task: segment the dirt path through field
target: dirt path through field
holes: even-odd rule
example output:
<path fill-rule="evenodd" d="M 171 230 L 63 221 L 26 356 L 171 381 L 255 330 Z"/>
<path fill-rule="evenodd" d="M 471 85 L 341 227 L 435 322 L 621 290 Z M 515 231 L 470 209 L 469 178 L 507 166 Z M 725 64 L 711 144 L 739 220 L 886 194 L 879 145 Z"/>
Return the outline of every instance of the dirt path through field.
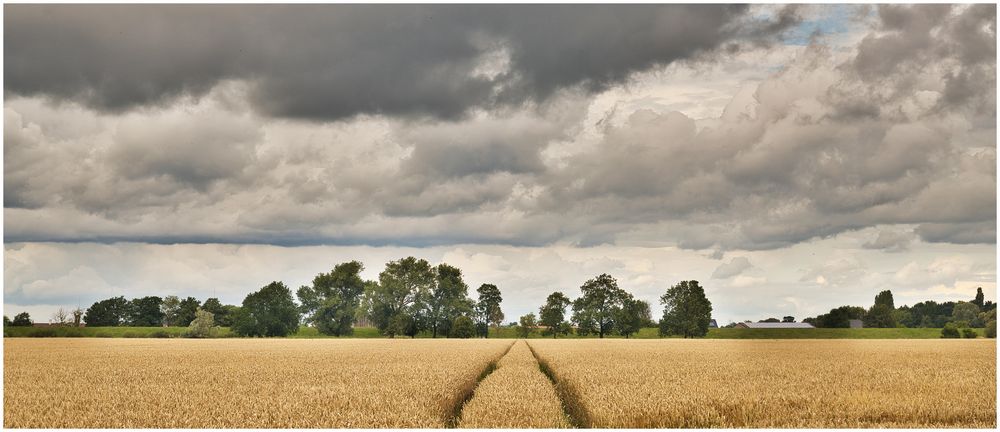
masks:
<path fill-rule="evenodd" d="M 523 340 L 518 340 L 496 365 L 496 369 L 482 380 L 476 388 L 472 397 L 463 406 L 460 413 L 457 426 L 463 428 L 567 428 L 572 426 L 563 409 L 562 404 L 550 379 L 545 375 L 527 343 Z"/>

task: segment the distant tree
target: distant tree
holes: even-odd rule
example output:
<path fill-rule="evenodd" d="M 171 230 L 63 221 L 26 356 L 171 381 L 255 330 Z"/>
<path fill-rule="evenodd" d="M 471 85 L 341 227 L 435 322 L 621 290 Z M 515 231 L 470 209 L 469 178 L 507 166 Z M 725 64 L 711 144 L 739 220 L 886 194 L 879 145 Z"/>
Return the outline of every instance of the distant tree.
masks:
<path fill-rule="evenodd" d="M 463 279 L 461 269 L 442 263 L 435 267 L 433 271 L 433 282 L 422 290 L 418 303 L 421 308 L 421 316 L 425 318 L 434 339 L 439 334 L 448 335 L 453 321 L 459 316 L 472 314 L 473 302 L 468 297 L 468 287 Z"/>
<path fill-rule="evenodd" d="M 212 313 L 201 308 L 198 308 L 195 313 L 195 317 L 189 326 L 188 335 L 195 338 L 207 338 L 213 336 L 214 330 L 214 319 Z"/>
<path fill-rule="evenodd" d="M 30 317 L 29 312 L 22 312 L 15 315 L 13 320 L 11 324 L 13 326 L 33 326 L 33 321 Z"/>
<path fill-rule="evenodd" d="M 958 325 L 957 327 L 955 323 L 948 323 L 942 328 L 941 335 L 942 338 L 959 338 L 960 336 Z"/>
<path fill-rule="evenodd" d="M 12 324 L 12 322 L 10 318 L 5 315 L 3 317 L 3 326 L 6 327 L 11 326 Z"/>
<path fill-rule="evenodd" d="M 642 322 L 641 327 L 644 328 L 656 327 L 659 324 L 653 320 L 652 315 L 651 306 L 649 302 L 645 300 L 634 300 L 638 302 L 637 309 L 641 322 Z"/>
<path fill-rule="evenodd" d="M 176 326 L 180 309 L 180 300 L 177 296 L 172 295 L 170 296 L 164 297 L 160 306 L 163 316 L 163 322 L 165 326 Z"/>
<path fill-rule="evenodd" d="M 195 319 L 197 310 L 201 307 L 200 301 L 193 297 L 186 297 L 185 299 L 181 300 L 178 307 L 175 326 L 186 327 Z"/>
<path fill-rule="evenodd" d="M 587 333 L 596 332 L 602 338 L 615 329 L 615 317 L 619 315 L 623 300 L 627 299 L 627 293 L 618 287 L 617 281 L 611 276 L 607 274 L 602 274 L 597 277 L 587 281 L 581 286 L 582 296 L 573 302 L 573 320 L 579 328 L 584 329 Z"/>
<path fill-rule="evenodd" d="M 540 324 L 549 328 L 547 332 L 551 334 L 555 339 L 563 328 L 563 324 L 568 324 L 564 327 L 569 328 L 568 323 L 565 322 L 565 315 L 566 309 L 571 303 L 570 299 L 560 292 L 554 292 L 547 297 L 546 302 L 539 310 Z"/>
<path fill-rule="evenodd" d="M 361 297 L 364 292 L 365 284 L 359 275 L 364 268 L 362 263 L 354 261 L 337 264 L 331 272 L 318 274 L 312 281 L 312 286 L 303 286 L 299 288 L 297 295 L 301 304 L 301 312 L 307 316 L 306 321 L 315 325 L 318 331 L 323 334 L 338 336 L 352 335 L 354 320 L 361 302 Z"/>
<path fill-rule="evenodd" d="M 971 303 L 977 306 L 982 309 L 984 305 L 984 295 L 983 291 L 981 287 L 977 287 L 977 292 L 974 299 Z"/>
<path fill-rule="evenodd" d="M 475 334 L 475 329 L 473 320 L 467 316 L 458 316 L 454 320 L 450 334 L 451 337 L 460 338 L 472 338 Z"/>
<path fill-rule="evenodd" d="M 162 298 L 155 296 L 146 296 L 148 297 L 136 298 L 131 301 L 129 305 L 129 321 L 128 325 L 140 327 L 157 327 L 163 325 L 165 317 L 162 308 Z"/>
<path fill-rule="evenodd" d="M 794 323 L 795 321 L 795 317 L 793 316 L 784 316 L 781 322 L 786 323 Z"/>
<path fill-rule="evenodd" d="M 966 302 L 959 302 L 953 307 L 952 318 L 953 321 L 964 321 L 970 323 L 977 320 L 980 310 L 978 306 L 974 304 Z"/>
<path fill-rule="evenodd" d="M 82 318 L 85 312 L 79 307 L 75 307 L 71 313 L 73 326 L 77 327 L 81 327 L 82 322 Z"/>
<path fill-rule="evenodd" d="M 837 308 L 831 309 L 829 313 L 819 315 L 811 322 L 814 326 L 822 328 L 849 328 L 851 319 L 862 319 L 866 314 L 865 308 L 853 306 L 842 306 Z"/>
<path fill-rule="evenodd" d="M 63 308 L 60 307 L 57 311 L 52 314 L 51 320 L 52 324 L 59 325 L 67 325 L 71 323 L 71 313 Z"/>
<path fill-rule="evenodd" d="M 87 310 L 83 318 L 87 325 L 93 327 L 109 327 L 122 326 L 128 324 L 130 308 L 130 304 L 124 297 L 120 296 L 96 302 Z"/>
<path fill-rule="evenodd" d="M 994 320 L 989 321 L 986 325 L 984 332 L 985 337 L 990 338 L 996 338 L 996 330 L 997 322 L 994 318 Z"/>
<path fill-rule="evenodd" d="M 760 320 L 757 322 L 764 323 L 777 323 L 781 322 L 779 319 L 772 317 L 762 320 Z"/>
<path fill-rule="evenodd" d="M 367 283 L 364 300 L 369 317 L 382 334 L 390 337 L 409 333 L 416 334 L 422 326 L 419 314 L 420 307 L 419 303 L 424 294 L 434 282 L 435 275 L 432 268 L 426 260 L 409 257 L 389 262 L 379 276 L 379 281 Z"/>
<path fill-rule="evenodd" d="M 660 328 L 659 332 L 661 336 L 672 335 L 681 335 L 685 338 L 694 337 L 704 337 L 707 333 L 711 318 L 712 307 L 710 302 L 706 297 L 703 289 L 696 280 L 683 281 L 670 288 L 660 299 L 661 304 L 664 305 L 663 317 L 660 322 Z"/>
<path fill-rule="evenodd" d="M 893 296 L 890 290 L 885 290 L 876 295 L 874 305 L 883 305 L 887 306 L 890 310 L 895 308 L 894 303 Z"/>
<path fill-rule="evenodd" d="M 649 304 L 641 300 L 634 299 L 631 295 L 627 295 L 622 301 L 622 306 L 617 311 L 617 315 L 615 318 L 615 326 L 618 333 L 628 338 L 639 331 L 645 323 L 644 315 L 649 315 Z"/>
<path fill-rule="evenodd" d="M 234 319 L 232 330 L 237 334 L 244 336 L 285 336 L 298 332 L 299 320 L 299 314 L 298 309 L 293 300 L 291 292 L 282 282 L 272 282 L 256 292 L 249 294 L 244 300 L 242 306 Z"/>
<path fill-rule="evenodd" d="M 892 315 L 894 321 L 896 322 L 897 326 L 904 327 L 910 327 L 910 324 L 912 324 L 912 315 L 909 309 L 904 307 L 893 310 Z"/>
<path fill-rule="evenodd" d="M 523 338 L 527 338 L 534 330 L 537 325 L 536 316 L 532 313 L 528 314 L 520 317 L 518 331 L 519 335 Z"/>
<path fill-rule="evenodd" d="M 230 306 L 228 307 L 222 304 L 219 299 L 215 297 L 206 299 L 201 308 L 206 311 L 213 314 L 213 321 L 216 326 L 229 327 L 230 324 L 227 315 L 229 308 L 236 306 Z"/>
<path fill-rule="evenodd" d="M 974 329 L 970 328 L 963 328 L 961 329 L 962 337 L 965 338 L 977 338 L 978 334 Z"/>
<path fill-rule="evenodd" d="M 502 298 L 500 290 L 494 284 L 483 284 L 477 289 L 478 297 L 477 306 L 479 314 L 486 324 L 498 328 L 505 317 L 502 311 L 501 306 Z M 484 336 L 488 338 L 488 330 Z"/>

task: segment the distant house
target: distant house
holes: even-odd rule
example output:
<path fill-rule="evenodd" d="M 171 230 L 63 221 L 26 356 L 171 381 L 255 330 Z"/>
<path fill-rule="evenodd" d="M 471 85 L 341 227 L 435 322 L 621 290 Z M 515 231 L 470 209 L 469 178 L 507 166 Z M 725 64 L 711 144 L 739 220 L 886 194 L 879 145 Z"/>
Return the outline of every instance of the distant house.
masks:
<path fill-rule="evenodd" d="M 717 322 L 715 319 L 711 319 L 709 324 L 708 327 L 709 328 L 718 328 Z"/>
<path fill-rule="evenodd" d="M 808 323 L 792 322 L 756 322 L 758 323 L 750 322 L 741 322 L 736 325 L 736 328 L 766 329 L 812 329 L 816 327 Z"/>
<path fill-rule="evenodd" d="M 863 324 L 862 320 L 858 319 L 853 319 L 849 320 L 849 327 L 852 328 L 863 328 Z"/>

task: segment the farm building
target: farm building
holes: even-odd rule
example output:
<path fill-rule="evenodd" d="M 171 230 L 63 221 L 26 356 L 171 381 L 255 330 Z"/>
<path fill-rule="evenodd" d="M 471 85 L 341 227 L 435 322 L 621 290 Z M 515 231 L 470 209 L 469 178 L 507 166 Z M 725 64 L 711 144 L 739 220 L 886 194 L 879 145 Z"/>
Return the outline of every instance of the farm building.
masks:
<path fill-rule="evenodd" d="M 862 320 L 858 319 L 853 319 L 849 320 L 849 327 L 852 328 L 863 328 L 863 324 Z"/>
<path fill-rule="evenodd" d="M 751 322 L 743 322 L 737 324 L 736 328 L 766 329 L 788 329 L 792 328 L 809 329 L 815 328 L 810 324 L 806 323 L 788 322 L 777 322 L 779 323 L 770 322 L 766 323 L 762 322 L 755 323 Z"/>

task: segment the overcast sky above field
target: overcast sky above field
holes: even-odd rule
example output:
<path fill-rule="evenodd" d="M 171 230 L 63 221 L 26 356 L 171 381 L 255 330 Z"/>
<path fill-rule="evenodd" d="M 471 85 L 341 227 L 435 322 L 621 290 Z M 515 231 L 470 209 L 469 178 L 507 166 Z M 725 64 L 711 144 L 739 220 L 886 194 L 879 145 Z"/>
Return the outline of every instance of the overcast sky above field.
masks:
<path fill-rule="evenodd" d="M 462 267 L 471 289 L 486 281 L 501 287 L 508 321 L 536 309 L 553 290 L 576 296 L 581 282 L 606 271 L 619 279 L 621 286 L 654 304 L 670 285 L 687 278 L 702 281 L 720 322 L 791 315 L 802 319 L 844 304 L 870 305 L 877 291 L 891 288 L 899 305 L 924 300 L 967 300 L 982 286 L 989 300 L 996 296 L 996 6 L 557 6 L 78 6 L 6 5 L 4 11 L 4 314 L 30 311 L 37 321 L 47 321 L 54 308 L 83 306 L 110 296 L 187 295 L 238 304 L 247 293 L 277 279 L 295 288 L 343 260 L 360 259 L 373 280 L 387 261 L 411 255 Z"/>

